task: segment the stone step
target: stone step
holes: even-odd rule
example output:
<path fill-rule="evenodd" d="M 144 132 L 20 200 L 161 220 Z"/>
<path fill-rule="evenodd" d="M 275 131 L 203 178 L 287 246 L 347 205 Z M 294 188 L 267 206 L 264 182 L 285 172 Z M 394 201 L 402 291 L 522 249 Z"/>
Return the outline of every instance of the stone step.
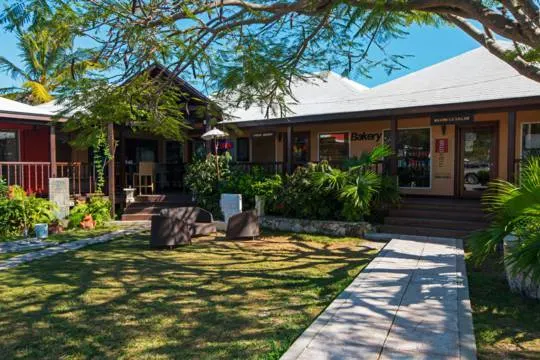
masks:
<path fill-rule="evenodd" d="M 448 220 L 438 219 L 418 218 L 395 217 L 387 217 L 383 220 L 385 225 L 392 225 L 405 226 L 416 227 L 437 228 L 448 229 L 463 230 L 467 230 L 471 231 L 483 228 L 487 226 L 487 224 L 483 222 L 479 222 L 458 220 Z"/>
<path fill-rule="evenodd" d="M 463 238 L 465 238 L 473 232 L 468 230 L 444 229 L 439 228 L 417 227 L 408 226 L 390 225 L 382 225 L 379 230 L 382 233 L 386 233 L 408 235 L 428 236 L 433 237 Z"/>
<path fill-rule="evenodd" d="M 403 208 L 389 209 L 389 217 L 399 217 L 416 218 L 458 220 L 482 222 L 488 222 L 487 216 L 483 212 L 477 211 L 459 211 L 447 209 L 427 209 L 407 208 Z"/>

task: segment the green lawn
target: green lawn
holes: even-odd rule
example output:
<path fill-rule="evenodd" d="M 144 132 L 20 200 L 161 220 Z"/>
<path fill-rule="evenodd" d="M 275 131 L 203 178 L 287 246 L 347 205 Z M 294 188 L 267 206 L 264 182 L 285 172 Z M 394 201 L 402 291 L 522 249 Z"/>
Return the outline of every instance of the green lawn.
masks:
<path fill-rule="evenodd" d="M 0 273 L 0 351 L 2 358 L 55 359 L 119 358 L 230 359 L 242 358 L 276 359 L 340 291 L 341 292 L 377 252 L 362 240 L 273 234 L 254 241 L 231 241 L 208 239 L 197 240 L 193 245 L 172 250 L 155 251 L 148 248 L 148 234 L 116 239 L 111 242 L 44 259 Z"/>
<path fill-rule="evenodd" d="M 479 359 L 540 359 L 540 302 L 524 298 L 516 294 L 510 293 L 505 277 L 503 267 L 500 261 L 500 257 L 494 257 L 479 267 L 475 267 L 468 259 L 468 274 L 475 332 Z"/>

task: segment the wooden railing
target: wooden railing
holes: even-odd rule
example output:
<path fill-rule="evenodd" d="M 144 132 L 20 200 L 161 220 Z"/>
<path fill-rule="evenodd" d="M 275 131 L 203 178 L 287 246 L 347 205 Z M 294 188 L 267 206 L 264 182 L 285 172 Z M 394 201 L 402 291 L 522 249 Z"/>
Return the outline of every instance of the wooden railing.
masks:
<path fill-rule="evenodd" d="M 24 188 L 27 192 L 39 195 L 44 195 L 48 194 L 48 187 L 49 179 L 52 174 L 50 162 L 0 162 L 0 178 L 4 179 L 8 185 L 18 185 Z M 95 189 L 95 178 L 93 170 L 91 166 L 77 162 L 72 163 L 58 162 L 56 170 L 56 177 L 66 177 L 70 179 L 70 192 L 72 195 L 90 193 Z"/>

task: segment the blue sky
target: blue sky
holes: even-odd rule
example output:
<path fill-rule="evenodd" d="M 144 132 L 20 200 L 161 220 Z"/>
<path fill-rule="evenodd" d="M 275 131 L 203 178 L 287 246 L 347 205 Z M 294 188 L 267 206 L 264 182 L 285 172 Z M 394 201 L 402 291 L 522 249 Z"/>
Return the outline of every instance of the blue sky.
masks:
<path fill-rule="evenodd" d="M 394 54 L 413 55 L 403 61 L 408 68 L 393 72 L 391 75 L 387 75 L 383 69 L 374 69 L 370 74 L 371 78 L 355 78 L 353 79 L 367 86 L 372 87 L 441 61 L 475 48 L 479 46 L 475 41 L 468 37 L 462 32 L 456 28 L 444 27 L 437 28 L 431 27 L 421 27 L 415 26 L 410 29 L 410 33 L 406 38 L 393 40 L 387 48 L 388 52 Z M 13 35 L 5 32 L 0 32 L 0 56 L 3 56 L 16 63 L 19 52 L 17 48 L 15 39 Z M 10 86 L 18 84 L 4 74 L 0 74 L 0 88 Z"/>

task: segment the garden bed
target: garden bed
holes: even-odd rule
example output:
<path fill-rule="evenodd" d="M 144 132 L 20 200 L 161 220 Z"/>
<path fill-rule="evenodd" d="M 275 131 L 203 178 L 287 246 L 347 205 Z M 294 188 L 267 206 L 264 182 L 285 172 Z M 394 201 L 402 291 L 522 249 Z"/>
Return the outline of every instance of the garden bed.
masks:
<path fill-rule="evenodd" d="M 260 223 L 262 227 L 272 230 L 287 231 L 298 233 L 302 233 L 319 234 L 335 236 L 344 236 L 363 237 L 365 233 L 372 230 L 372 226 L 366 222 L 349 222 L 339 221 L 317 220 L 310 220 L 270 216 L 264 216 L 260 218 Z"/>

